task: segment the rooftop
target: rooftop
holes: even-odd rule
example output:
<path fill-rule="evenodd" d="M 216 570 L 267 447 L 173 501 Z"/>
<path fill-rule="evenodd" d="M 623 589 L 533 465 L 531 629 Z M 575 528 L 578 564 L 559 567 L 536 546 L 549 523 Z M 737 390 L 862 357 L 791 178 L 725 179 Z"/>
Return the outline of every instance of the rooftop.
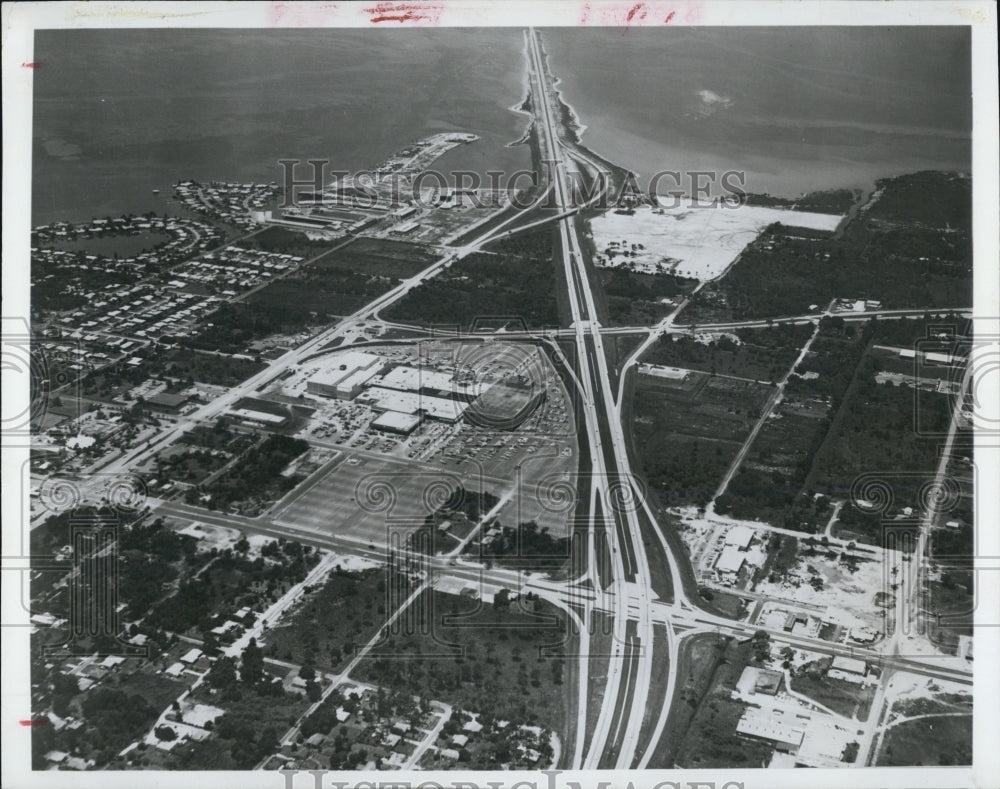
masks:
<path fill-rule="evenodd" d="M 867 666 L 865 661 L 857 659 L 840 656 L 835 656 L 829 668 L 855 674 L 864 675 L 867 673 Z"/>
<path fill-rule="evenodd" d="M 738 573 L 742 567 L 745 561 L 745 556 L 736 545 L 726 545 L 721 553 L 715 564 L 715 569 L 720 572 L 727 573 Z"/>
<path fill-rule="evenodd" d="M 724 540 L 726 546 L 733 545 L 744 549 L 748 548 L 754 537 L 754 530 L 748 526 L 738 525 L 731 528 L 726 534 Z"/>
<path fill-rule="evenodd" d="M 736 732 L 798 747 L 802 741 L 807 721 L 795 717 L 782 715 L 779 711 L 771 710 L 765 711 L 758 708 L 750 708 L 745 711 L 738 724 Z"/>

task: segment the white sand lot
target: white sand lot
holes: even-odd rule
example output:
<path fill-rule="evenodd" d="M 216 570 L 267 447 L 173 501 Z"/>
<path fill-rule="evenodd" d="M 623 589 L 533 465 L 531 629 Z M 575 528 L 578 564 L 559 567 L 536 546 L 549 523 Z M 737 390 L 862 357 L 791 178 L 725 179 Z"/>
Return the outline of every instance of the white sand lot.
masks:
<path fill-rule="evenodd" d="M 709 206 L 692 207 L 690 201 L 684 200 L 678 208 L 654 209 L 650 206 L 640 206 L 631 216 L 610 211 L 590 221 L 598 256 L 597 265 L 603 267 L 627 266 L 643 273 L 671 273 L 704 281 L 719 277 L 745 247 L 757 237 L 764 228 L 777 221 L 789 226 L 832 232 L 842 219 L 841 215 L 822 214 L 748 205 L 732 208 Z"/>

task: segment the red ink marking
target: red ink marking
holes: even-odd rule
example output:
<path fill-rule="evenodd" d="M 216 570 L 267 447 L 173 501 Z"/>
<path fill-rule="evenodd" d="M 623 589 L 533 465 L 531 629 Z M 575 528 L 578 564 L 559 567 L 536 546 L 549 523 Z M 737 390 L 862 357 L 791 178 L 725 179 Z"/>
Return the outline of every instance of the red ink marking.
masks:
<path fill-rule="evenodd" d="M 676 13 L 675 11 L 671 11 L 666 17 L 664 20 L 664 24 L 669 24 L 672 20 L 674 17 Z"/>
<path fill-rule="evenodd" d="M 590 19 L 591 13 L 591 7 L 590 3 L 584 3 L 582 13 L 580 19 L 580 24 L 586 25 Z"/>
<path fill-rule="evenodd" d="M 640 21 L 646 18 L 646 7 L 644 3 L 638 3 L 629 10 L 626 17 L 626 25 L 631 24 L 636 15 L 640 13 L 639 19 Z"/>
<path fill-rule="evenodd" d="M 375 24 L 386 22 L 397 22 L 401 24 L 436 24 L 442 11 L 442 6 L 430 6 L 421 4 L 393 3 L 382 2 L 367 10 L 371 17 L 371 22 Z"/>
<path fill-rule="evenodd" d="M 19 724 L 25 727 L 40 726 L 49 725 L 50 723 L 49 719 L 45 718 L 40 718 L 36 719 L 25 719 L 19 720 Z"/>
<path fill-rule="evenodd" d="M 22 67 L 26 68 L 33 69 L 37 68 L 40 64 L 36 62 L 24 62 L 23 64 L 22 62 Z"/>

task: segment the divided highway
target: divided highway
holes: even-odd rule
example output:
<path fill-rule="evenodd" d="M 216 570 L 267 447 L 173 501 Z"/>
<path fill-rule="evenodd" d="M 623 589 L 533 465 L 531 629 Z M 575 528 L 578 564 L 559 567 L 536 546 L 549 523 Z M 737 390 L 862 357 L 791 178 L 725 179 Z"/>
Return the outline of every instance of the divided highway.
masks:
<path fill-rule="evenodd" d="M 649 692 L 653 655 L 652 588 L 638 514 L 639 491 L 630 472 L 622 425 L 616 414 L 601 330 L 579 238 L 566 165 L 572 152 L 554 120 L 555 95 L 535 30 L 526 32 L 536 129 L 542 155 L 550 162 L 556 203 L 563 218 L 559 220 L 560 246 L 568 291 L 577 358 L 577 372 L 583 385 L 585 417 L 590 448 L 592 486 L 604 504 L 610 523 L 591 522 L 590 529 L 605 528 L 612 553 L 612 590 L 617 603 L 613 611 L 614 655 L 609 663 L 609 674 L 599 717 L 586 754 L 576 766 L 586 769 L 632 767 Z M 586 720 L 586 709 L 580 709 L 580 726 Z M 684 592 L 675 588 L 675 600 Z"/>

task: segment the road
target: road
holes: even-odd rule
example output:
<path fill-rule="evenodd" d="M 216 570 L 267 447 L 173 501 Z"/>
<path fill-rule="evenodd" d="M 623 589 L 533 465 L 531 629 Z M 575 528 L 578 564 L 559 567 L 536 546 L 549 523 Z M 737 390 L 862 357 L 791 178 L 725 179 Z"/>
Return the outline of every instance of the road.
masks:
<path fill-rule="evenodd" d="M 590 531 L 603 527 L 612 552 L 612 590 L 617 603 L 612 612 L 615 655 L 609 662 L 609 672 L 600 714 L 586 754 L 575 757 L 572 766 L 587 769 L 603 767 L 627 768 L 633 765 L 650 685 L 653 655 L 653 593 L 637 503 L 643 494 L 630 471 L 624 433 L 615 403 L 592 286 L 588 278 L 566 166 L 575 149 L 572 137 L 557 125 L 555 104 L 558 100 L 535 30 L 526 33 L 535 120 L 541 152 L 551 166 L 556 208 L 560 212 L 559 235 L 575 341 L 577 374 L 583 386 L 585 419 L 590 447 L 592 495 L 599 498 L 608 517 L 601 525 L 591 516 Z M 673 600 L 683 600 L 683 591 L 674 578 Z M 578 710 L 578 725 L 585 725 L 586 707 Z M 590 559 L 591 566 L 598 560 L 592 551 Z"/>
<path fill-rule="evenodd" d="M 686 600 L 669 603 L 654 600 L 650 604 L 650 617 L 653 622 L 671 626 L 689 635 L 695 632 L 709 632 L 745 639 L 760 631 L 767 632 L 774 642 L 825 654 L 859 658 L 875 664 L 967 684 L 973 682 L 971 669 L 962 670 L 936 665 L 922 659 L 886 655 L 880 650 L 832 642 L 732 620 L 695 608 Z M 435 577 L 450 577 L 472 582 L 489 584 L 519 592 L 529 591 L 562 608 L 569 606 L 576 610 L 585 608 L 605 613 L 637 607 L 642 599 L 631 584 L 624 598 L 618 598 L 613 592 L 605 594 L 580 581 L 556 581 L 540 575 L 498 567 L 487 568 L 475 563 L 442 556 L 430 557 L 415 553 L 411 556 L 422 566 L 428 567 Z M 386 548 L 321 531 L 310 531 L 275 522 L 266 517 L 251 518 L 244 516 L 210 511 L 197 506 L 151 499 L 150 506 L 155 515 L 228 528 L 246 534 L 293 540 L 342 555 L 352 555 L 379 561 L 386 561 Z M 397 556 L 404 561 L 409 554 L 397 550 Z"/>
<path fill-rule="evenodd" d="M 448 252 L 422 271 L 400 283 L 365 306 L 328 329 L 322 331 L 299 346 L 274 360 L 261 371 L 200 408 L 143 446 L 130 450 L 101 470 L 104 475 L 114 475 L 139 466 L 174 443 L 196 422 L 214 419 L 229 409 L 242 398 L 250 395 L 284 372 L 300 363 L 309 356 L 335 340 L 341 339 L 357 330 L 360 324 L 378 315 L 379 311 L 389 306 L 457 260 L 461 260 L 498 236 L 506 225 L 520 219 L 520 215 L 514 215 L 504 223 L 490 229 L 463 246 Z M 537 201 L 545 199 L 542 194 Z"/>
<path fill-rule="evenodd" d="M 630 468 L 622 414 L 625 374 L 651 345 L 666 333 L 719 332 L 784 324 L 815 323 L 832 312 L 699 325 L 676 323 L 690 296 L 655 327 L 601 327 L 579 229 L 580 215 L 570 169 L 601 171 L 601 163 L 584 152 L 562 123 L 554 79 L 548 71 L 537 32 L 528 30 L 525 40 L 536 132 L 542 158 L 551 163 L 549 183 L 536 202 L 552 197 L 557 213 L 543 221 L 557 224 L 561 263 L 568 295 L 570 326 L 545 332 L 505 333 L 506 338 L 572 340 L 576 357 L 569 369 L 581 391 L 581 407 L 591 467 L 580 472 L 589 479 L 587 570 L 580 578 L 564 581 L 498 567 L 486 568 L 454 555 L 431 557 L 397 549 L 397 561 L 415 560 L 428 574 L 416 592 L 390 615 L 386 626 L 400 616 L 417 594 L 442 576 L 507 588 L 518 594 L 530 591 L 568 613 L 580 637 L 579 699 L 575 741 L 567 744 L 570 769 L 647 767 L 664 728 L 675 691 L 680 641 L 700 632 L 745 639 L 762 630 L 775 642 L 823 654 L 860 658 L 878 665 L 886 672 L 899 670 L 971 685 L 971 671 L 900 655 L 898 630 L 890 653 L 759 627 L 706 612 L 687 596 L 681 581 L 686 556 L 676 556 L 658 528 L 656 518 Z M 513 229 L 525 229 L 523 214 L 515 214 L 463 245 L 447 251 L 429 267 L 405 280 L 369 304 L 275 360 L 258 373 L 176 423 L 150 442 L 126 452 L 103 470 L 105 474 L 123 473 L 138 467 L 180 438 L 193 424 L 210 421 L 333 342 L 358 333 L 361 325 L 445 268 Z M 254 518 L 210 511 L 197 506 L 149 499 L 154 514 L 235 529 L 243 533 L 290 539 L 339 553 L 386 561 L 386 547 L 278 521 L 267 515 Z M 613 624 L 613 654 L 595 726 L 587 739 L 590 616 L 610 614 Z M 615 391 L 603 339 L 624 334 L 646 335 L 625 362 Z M 654 590 L 650 556 L 670 567 L 670 600 L 662 599 Z M 925 310 L 882 310 L 872 313 L 837 313 L 846 321 L 920 316 Z M 598 571 L 597 534 L 605 537 L 611 553 L 610 583 L 602 586 Z M 928 528 L 922 528 L 916 558 L 905 571 L 915 590 Z M 667 688 L 653 689 L 653 665 L 656 660 L 670 661 Z M 643 721 L 650 704 L 661 705 L 654 728 L 643 741 Z M 374 638 L 326 691 L 324 699 L 368 653 Z M 900 621 L 915 609 L 914 593 L 900 596 Z M 654 628 L 664 627 L 667 652 L 654 652 Z M 954 421 L 937 475 L 943 476 L 955 429 Z M 301 718 L 282 740 L 293 740 Z M 652 539 L 643 533 L 643 523 L 652 524 Z"/>

